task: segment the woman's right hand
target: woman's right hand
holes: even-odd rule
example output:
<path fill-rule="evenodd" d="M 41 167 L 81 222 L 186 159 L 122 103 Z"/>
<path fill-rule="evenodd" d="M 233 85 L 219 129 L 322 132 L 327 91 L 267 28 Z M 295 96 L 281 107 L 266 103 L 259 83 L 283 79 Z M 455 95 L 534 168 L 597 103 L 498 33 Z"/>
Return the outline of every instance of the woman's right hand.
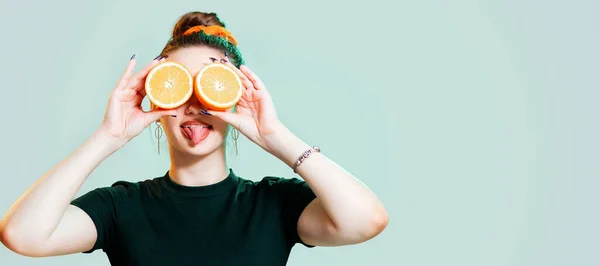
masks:
<path fill-rule="evenodd" d="M 97 241 L 97 232 L 94 222 L 84 211 L 70 204 L 83 183 L 91 173 L 110 153 L 123 146 L 151 123 L 166 115 L 174 114 L 174 110 L 144 111 L 141 106 L 145 93 L 144 83 L 148 72 L 161 61 L 155 60 L 138 73 L 131 75 L 136 64 L 133 57 L 118 83 L 111 94 L 102 125 L 92 136 L 71 154 L 33 183 L 13 205 L 0 221 L 0 241 L 8 248 L 19 254 L 34 257 L 42 257 L 78 253 L 91 249 Z"/>
<path fill-rule="evenodd" d="M 158 58 L 153 61 L 143 69 L 132 76 L 136 61 L 134 55 L 130 60 L 126 69 L 110 96 L 104 118 L 100 130 L 102 134 L 122 146 L 136 136 L 153 122 L 164 116 L 173 116 L 176 114 L 174 110 L 156 110 L 144 111 L 141 106 L 142 101 L 146 95 L 144 86 L 146 77 L 149 71 L 160 62 L 164 61 L 164 58 Z"/>

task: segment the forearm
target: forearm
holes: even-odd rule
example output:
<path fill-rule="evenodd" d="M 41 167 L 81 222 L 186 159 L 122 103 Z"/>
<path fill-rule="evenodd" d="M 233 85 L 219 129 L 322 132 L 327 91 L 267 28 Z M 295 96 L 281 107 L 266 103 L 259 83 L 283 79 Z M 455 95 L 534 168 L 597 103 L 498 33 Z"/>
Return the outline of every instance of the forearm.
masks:
<path fill-rule="evenodd" d="M 42 176 L 31 186 L 22 195 L 11 207 L 0 222 L 0 240 L 7 241 L 7 237 L 14 237 L 29 243 L 41 243 L 49 238 L 58 225 L 66 209 L 87 177 L 101 162 L 119 147 L 98 130 L 70 155 Z"/>
<path fill-rule="evenodd" d="M 371 236 L 380 232 L 387 224 L 387 213 L 383 205 L 375 194 L 355 177 L 321 153 L 313 153 L 296 168 L 297 173 L 307 182 L 319 199 L 322 206 L 334 225 L 336 230 L 343 234 L 363 234 Z M 272 138 L 272 147 L 280 147 L 273 149 L 273 154 L 292 168 L 299 156 L 305 151 L 311 147 L 284 128 L 276 138 Z"/>

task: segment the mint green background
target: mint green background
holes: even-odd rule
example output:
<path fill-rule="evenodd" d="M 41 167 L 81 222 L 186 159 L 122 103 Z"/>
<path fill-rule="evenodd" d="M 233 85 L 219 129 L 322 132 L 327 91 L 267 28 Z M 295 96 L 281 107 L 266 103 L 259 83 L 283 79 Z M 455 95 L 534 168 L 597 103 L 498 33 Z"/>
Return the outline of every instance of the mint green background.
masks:
<path fill-rule="evenodd" d="M 217 11 L 237 38 L 248 64 L 267 84 L 282 120 L 306 142 L 321 146 L 325 154 L 352 172 L 379 195 L 390 213 L 390 225 L 380 236 L 364 244 L 346 247 L 309 249 L 298 246 L 293 250 L 289 265 L 487 265 L 599 265 L 600 230 L 598 164 L 600 145 L 598 119 L 600 43 L 599 1 L 559 1 L 390 1 L 374 0 L 351 3 L 347 1 L 176 1 L 167 5 L 167 1 L 0 1 L 0 48 L 3 62 L 0 66 L 3 123 L 0 138 L 2 142 L 0 208 L 2 214 L 31 183 L 81 144 L 100 123 L 108 95 L 133 52 L 144 66 L 162 49 L 177 18 L 188 10 Z M 155 142 L 149 129 L 101 165 L 86 181 L 81 193 L 120 179 L 141 180 L 163 174 L 169 164 L 167 155 L 157 155 Z M 231 163 L 238 174 L 256 180 L 265 175 L 294 176 L 285 165 L 243 138 L 238 156 L 230 156 Z M 0 265 L 109 265 L 103 253 L 35 259 L 15 255 L 2 246 L 0 250 Z"/>

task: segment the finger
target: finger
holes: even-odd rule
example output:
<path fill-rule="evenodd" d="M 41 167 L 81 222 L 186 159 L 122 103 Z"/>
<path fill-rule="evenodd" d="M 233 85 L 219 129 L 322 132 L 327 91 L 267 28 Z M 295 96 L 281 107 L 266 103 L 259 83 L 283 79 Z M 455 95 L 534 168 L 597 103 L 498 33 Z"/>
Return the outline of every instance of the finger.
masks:
<path fill-rule="evenodd" d="M 254 88 L 258 90 L 264 90 L 266 89 L 263 82 L 262 81 L 259 77 L 246 66 L 244 65 L 243 64 L 240 68 L 241 72 L 243 72 L 249 79 L 254 85 Z"/>
<path fill-rule="evenodd" d="M 239 124 L 240 118 L 239 114 L 233 113 L 229 111 L 223 111 L 205 110 L 208 114 L 217 118 L 224 122 L 229 124 L 237 128 Z"/>
<path fill-rule="evenodd" d="M 130 90 L 135 92 L 135 93 L 134 97 L 133 97 L 135 105 L 141 107 L 142 102 L 145 97 L 145 95 L 143 95 L 139 92 L 140 91 L 136 92 L 133 90 Z"/>
<path fill-rule="evenodd" d="M 151 66 L 149 70 L 147 71 L 145 75 L 142 76 L 135 85 L 132 86 L 133 89 L 139 92 L 143 95 L 145 96 L 146 95 L 145 88 L 145 84 L 148 73 L 150 72 L 152 68 L 156 66 L 156 65 L 165 61 L 166 61 L 167 55 L 164 56 L 155 58 L 153 61 L 157 61 L 159 62 Z"/>
<path fill-rule="evenodd" d="M 135 57 L 135 53 L 130 59 L 130 60 L 126 69 L 122 75 L 120 79 L 117 84 L 116 89 L 122 89 L 126 88 L 129 80 L 132 74 L 135 67 L 135 62 L 136 64 Z"/>
<path fill-rule="evenodd" d="M 176 117 L 177 112 L 173 109 L 169 109 L 165 110 L 166 109 L 159 109 L 161 110 L 156 110 L 146 111 L 144 115 L 145 116 L 144 121 L 145 125 L 147 126 L 163 117 Z"/>
<path fill-rule="evenodd" d="M 164 61 L 164 58 L 160 57 L 158 57 L 153 60 L 141 70 L 131 79 L 129 84 L 130 84 L 132 88 L 138 91 L 139 91 L 145 86 L 142 86 L 144 82 L 146 77 L 152 68 L 159 64 L 159 63 Z"/>
<path fill-rule="evenodd" d="M 126 101 L 130 101 L 134 99 L 137 95 L 137 93 L 133 90 L 124 90 L 117 92 L 120 93 L 123 100 L 124 99 Z"/>
<path fill-rule="evenodd" d="M 242 83 L 246 89 L 251 90 L 249 89 L 254 89 L 254 85 L 250 79 L 241 71 L 239 69 L 229 62 L 224 63 L 231 68 L 240 78 L 242 82 Z"/>
<path fill-rule="evenodd" d="M 141 96 L 141 97 L 145 97 L 146 95 L 146 90 L 137 90 L 137 94 Z"/>

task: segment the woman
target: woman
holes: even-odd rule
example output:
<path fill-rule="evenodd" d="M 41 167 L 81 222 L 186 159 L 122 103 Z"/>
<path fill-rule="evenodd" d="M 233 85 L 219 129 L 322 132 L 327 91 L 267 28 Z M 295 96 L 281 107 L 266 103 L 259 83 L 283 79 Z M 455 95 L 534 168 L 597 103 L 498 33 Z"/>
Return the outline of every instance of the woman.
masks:
<path fill-rule="evenodd" d="M 350 174 L 319 152 L 319 147 L 312 147 L 295 136 L 278 119 L 272 102 L 264 84 L 243 62 L 235 40 L 214 13 L 191 12 L 183 16 L 175 26 L 172 38 L 159 56 L 137 74 L 131 74 L 136 62 L 134 55 L 110 97 L 103 122 L 91 137 L 69 156 L 44 175 L 27 190 L 8 211 L 0 223 L 1 240 L 10 249 L 22 255 L 36 257 L 62 255 L 104 249 L 112 265 L 285 265 L 292 247 L 298 242 L 308 247 L 348 245 L 363 242 L 376 236 L 386 227 L 388 220 L 386 211 L 376 196 Z M 219 112 L 207 110 L 193 97 L 177 109 L 143 111 L 140 105 L 145 96 L 143 85 L 147 73 L 154 66 L 166 59 L 184 64 L 195 74 L 206 64 L 215 62 L 231 65 L 242 78 L 245 89 L 244 95 L 234 110 Z M 171 164 L 164 176 L 140 182 L 119 181 L 109 187 L 98 188 L 74 200 L 78 190 L 89 175 L 101 162 L 154 122 L 168 139 Z M 225 163 L 225 141 L 231 127 L 286 164 L 303 179 L 266 176 L 258 182 L 238 177 Z M 210 33 L 205 28 L 212 25 Z"/>

